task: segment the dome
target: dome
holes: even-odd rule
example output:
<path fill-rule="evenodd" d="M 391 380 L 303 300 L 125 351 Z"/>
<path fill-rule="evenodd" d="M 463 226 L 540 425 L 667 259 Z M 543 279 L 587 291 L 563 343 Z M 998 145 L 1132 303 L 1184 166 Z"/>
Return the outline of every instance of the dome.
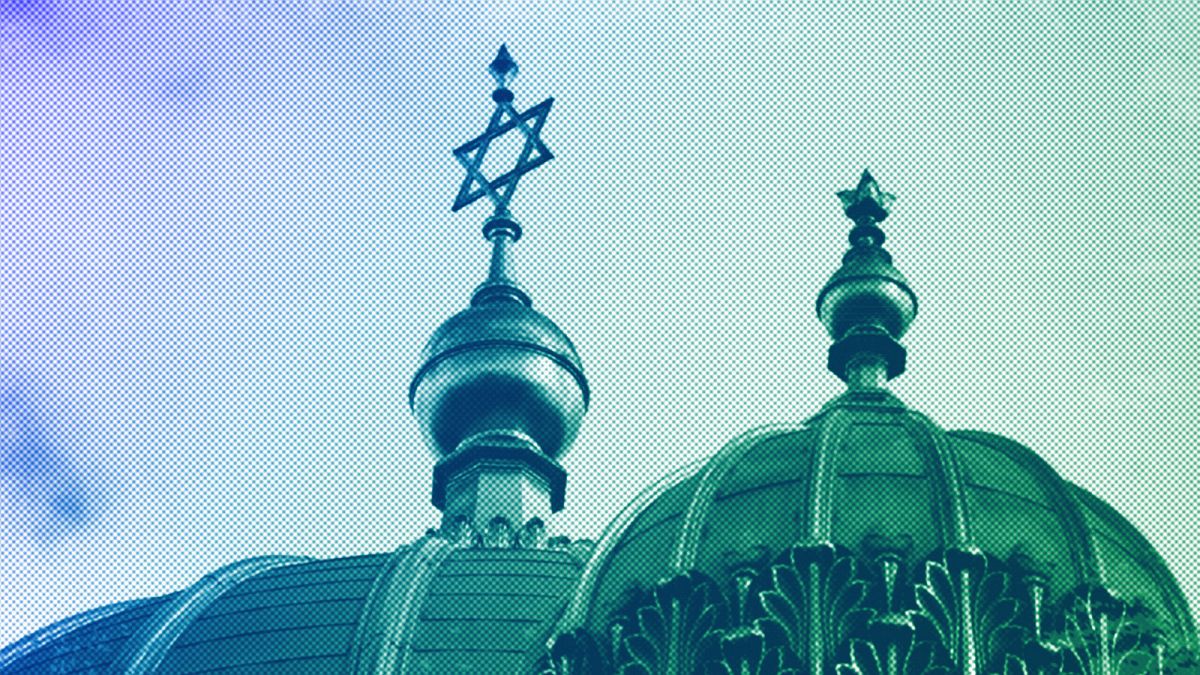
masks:
<path fill-rule="evenodd" d="M 394 552 L 324 560 L 277 556 L 240 561 L 208 575 L 188 589 L 165 596 L 102 607 L 49 626 L 0 651 L 0 671 L 8 675 L 47 675 L 53 673 L 104 673 L 178 675 L 198 673 L 257 675 L 407 672 L 437 674 L 522 672 L 528 668 L 528 653 L 541 651 L 575 586 L 590 543 L 545 538 L 542 524 L 535 522 L 517 531 L 502 522 L 479 536 L 465 530 L 451 534 L 433 533 Z"/>
<path fill-rule="evenodd" d="M 680 470 L 644 492 L 609 527 L 595 549 L 552 646 L 549 662 L 558 673 L 800 673 L 845 675 L 1075 673 L 1097 675 L 1148 673 L 1200 673 L 1196 627 L 1181 589 L 1160 556 L 1134 527 L 1104 502 L 1064 480 L 1030 449 L 1002 436 L 972 431 L 946 431 L 887 391 L 886 382 L 904 372 L 905 348 L 898 342 L 916 316 L 917 298 L 882 247 L 885 236 L 878 226 L 893 199 L 864 171 L 856 189 L 838 193 L 851 220 L 850 250 L 817 299 L 817 314 L 833 339 L 828 366 L 849 388 L 805 422 L 757 428 L 733 440 L 710 459 Z"/>
<path fill-rule="evenodd" d="M 424 351 L 421 366 L 410 385 L 410 402 L 432 446 L 441 456 L 452 454 L 465 438 L 496 428 L 516 430 L 532 438 L 544 454 L 555 459 L 575 439 L 588 404 L 589 391 L 578 354 L 570 339 L 550 319 L 520 301 L 493 301 L 473 305 L 448 319 L 432 335 Z"/>
<path fill-rule="evenodd" d="M 560 657 L 581 659 L 588 653 L 604 672 L 622 672 L 631 664 L 659 664 L 675 658 L 674 672 L 701 672 L 705 663 L 732 663 L 745 658 L 808 672 L 956 672 L 1195 672 L 1196 630 L 1182 591 L 1161 558 L 1131 524 L 1096 497 L 1062 479 L 1030 449 L 1002 436 L 972 431 L 945 431 L 886 392 L 851 390 L 803 424 L 762 427 L 732 441 L 710 459 L 683 470 L 647 490 L 615 520 L 599 542 L 561 629 Z M 908 670 L 883 670 L 890 649 L 913 667 Z"/>

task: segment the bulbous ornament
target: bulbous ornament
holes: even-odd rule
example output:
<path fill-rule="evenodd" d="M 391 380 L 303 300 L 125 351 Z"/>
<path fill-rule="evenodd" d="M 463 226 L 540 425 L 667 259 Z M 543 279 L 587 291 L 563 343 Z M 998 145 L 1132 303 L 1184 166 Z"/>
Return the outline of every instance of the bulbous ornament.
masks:
<path fill-rule="evenodd" d="M 575 438 L 588 405 L 589 392 L 577 351 L 567 336 L 548 318 L 520 302 L 498 301 L 473 306 L 448 319 L 434 334 L 427 345 L 421 367 L 410 386 L 410 403 L 431 446 L 442 458 L 454 452 L 463 440 L 489 431 L 510 431 L 532 440 L 546 456 L 557 459 Z"/>

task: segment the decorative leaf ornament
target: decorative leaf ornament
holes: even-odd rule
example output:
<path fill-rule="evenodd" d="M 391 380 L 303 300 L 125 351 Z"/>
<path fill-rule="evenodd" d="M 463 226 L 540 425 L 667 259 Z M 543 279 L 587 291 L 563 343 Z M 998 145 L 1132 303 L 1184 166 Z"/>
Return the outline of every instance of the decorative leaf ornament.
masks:
<path fill-rule="evenodd" d="M 583 628 L 558 636 L 535 672 L 548 675 L 964 675 L 1200 675 L 1197 656 L 1167 636 L 1158 617 L 1145 605 L 1123 601 L 1102 587 L 1083 587 L 1049 606 L 1043 602 L 1047 585 L 1044 573 L 1033 574 L 1016 556 L 1007 562 L 974 549 L 949 549 L 920 560 L 906 577 L 904 546 L 865 541 L 862 555 L 828 543 L 800 543 L 758 567 L 733 570 L 726 586 L 696 571 L 674 577 L 638 594 L 608 620 L 604 639 Z"/>

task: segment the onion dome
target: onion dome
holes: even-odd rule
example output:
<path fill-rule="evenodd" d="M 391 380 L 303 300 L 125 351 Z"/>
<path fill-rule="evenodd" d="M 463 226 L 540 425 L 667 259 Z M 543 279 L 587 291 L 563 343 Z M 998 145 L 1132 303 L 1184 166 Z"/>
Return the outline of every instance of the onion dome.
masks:
<path fill-rule="evenodd" d="M 488 278 L 475 290 L 469 307 L 446 321 L 431 337 L 410 387 L 409 400 L 432 449 L 441 458 L 434 472 L 433 504 L 443 511 L 443 528 L 463 517 L 479 530 L 496 517 L 516 523 L 544 520 L 564 506 L 566 473 L 557 461 L 575 439 L 589 402 L 589 389 L 576 348 L 552 320 L 532 308 L 530 295 L 513 280 L 509 271 L 510 247 L 522 237 L 522 229 L 508 209 L 520 177 L 553 157 L 538 135 L 554 99 L 549 99 L 524 112 L 517 112 L 508 85 L 517 73 L 517 65 L 503 45 L 489 68 L 498 86 L 492 97 L 497 106 L 485 133 L 453 151 L 467 172 L 454 206 L 455 211 L 486 195 L 495 207 L 482 232 L 493 245 Z M 493 179 L 483 175 L 481 167 L 490 142 L 508 133 L 523 133 L 526 143 L 514 168 Z"/>
<path fill-rule="evenodd" d="M 874 673 L 1198 673 L 1196 627 L 1181 590 L 1162 559 L 1133 526 L 1102 501 L 1062 478 L 1033 451 L 1010 439 L 983 432 L 944 430 L 883 388 L 903 364 L 898 340 L 916 313 L 916 298 L 881 248 L 884 196 L 867 174 L 843 202 L 855 225 L 851 253 L 821 293 L 817 311 L 836 341 L 829 365 L 849 386 L 807 421 L 757 428 L 733 440 L 711 458 L 684 468 L 643 492 L 606 530 L 593 554 L 544 663 L 555 672 Z"/>
<path fill-rule="evenodd" d="M 503 266 L 508 243 L 519 238 L 520 228 L 510 219 L 491 219 L 489 229 L 496 253 L 489 278 L 476 290 L 470 306 L 447 320 L 434 332 L 423 352 L 422 363 L 410 386 L 410 402 L 428 436 L 430 446 L 442 457 L 453 454 L 465 439 L 494 430 L 513 430 L 530 440 L 546 457 L 557 458 L 567 449 L 577 433 L 587 406 L 589 391 L 577 351 L 570 339 L 553 321 L 532 308 L 528 295 L 508 277 Z M 499 221 L 507 228 L 499 235 L 493 231 Z"/>
<path fill-rule="evenodd" d="M 494 247 L 490 276 L 476 291 L 469 308 L 448 320 L 432 337 L 411 387 L 411 404 L 441 460 L 435 470 L 434 501 L 444 512 L 442 526 L 391 552 L 327 560 L 275 555 L 235 562 L 170 595 L 99 608 L 45 628 L 0 651 L 0 671 L 7 675 L 82 673 L 125 675 L 217 673 L 236 675 L 518 673 L 542 652 L 578 581 L 592 542 L 549 535 L 545 517 L 562 506 L 566 475 L 556 460 L 570 445 L 587 405 L 588 388 L 574 346 L 552 321 L 530 308 L 530 297 L 507 274 L 508 245 L 520 238 L 520 228 L 504 208 L 526 163 L 477 189 L 465 183 L 459 199 L 470 201 L 473 190 L 495 197 L 498 209 L 483 231 Z M 512 119 L 522 119 L 524 134 L 535 136 L 550 102 L 520 114 L 505 87 L 517 67 L 503 47 L 490 69 L 501 86 L 493 96 L 498 111 L 483 138 L 513 129 Z M 456 152 L 477 184 L 484 141 L 476 139 Z"/>

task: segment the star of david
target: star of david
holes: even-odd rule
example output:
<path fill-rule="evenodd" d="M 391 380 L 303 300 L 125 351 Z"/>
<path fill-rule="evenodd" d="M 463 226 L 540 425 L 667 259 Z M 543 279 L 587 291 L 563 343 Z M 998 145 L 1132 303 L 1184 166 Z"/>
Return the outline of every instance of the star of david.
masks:
<path fill-rule="evenodd" d="M 456 211 L 486 195 L 495 205 L 497 214 L 505 212 L 522 175 L 553 159 L 553 155 L 540 138 L 540 132 L 553 103 L 552 97 L 519 114 L 510 102 L 499 102 L 484 133 L 453 151 L 455 156 L 468 173 L 461 186 L 452 209 Z M 515 128 L 525 136 L 525 142 L 514 168 L 492 179 L 488 178 L 480 171 L 489 143 Z"/>
<path fill-rule="evenodd" d="M 894 195 L 884 192 L 868 171 L 864 170 L 856 188 L 852 190 L 846 190 L 836 193 L 842 203 L 846 215 L 856 221 L 861 217 L 869 217 L 878 222 L 887 218 L 891 206 L 896 199 Z"/>

